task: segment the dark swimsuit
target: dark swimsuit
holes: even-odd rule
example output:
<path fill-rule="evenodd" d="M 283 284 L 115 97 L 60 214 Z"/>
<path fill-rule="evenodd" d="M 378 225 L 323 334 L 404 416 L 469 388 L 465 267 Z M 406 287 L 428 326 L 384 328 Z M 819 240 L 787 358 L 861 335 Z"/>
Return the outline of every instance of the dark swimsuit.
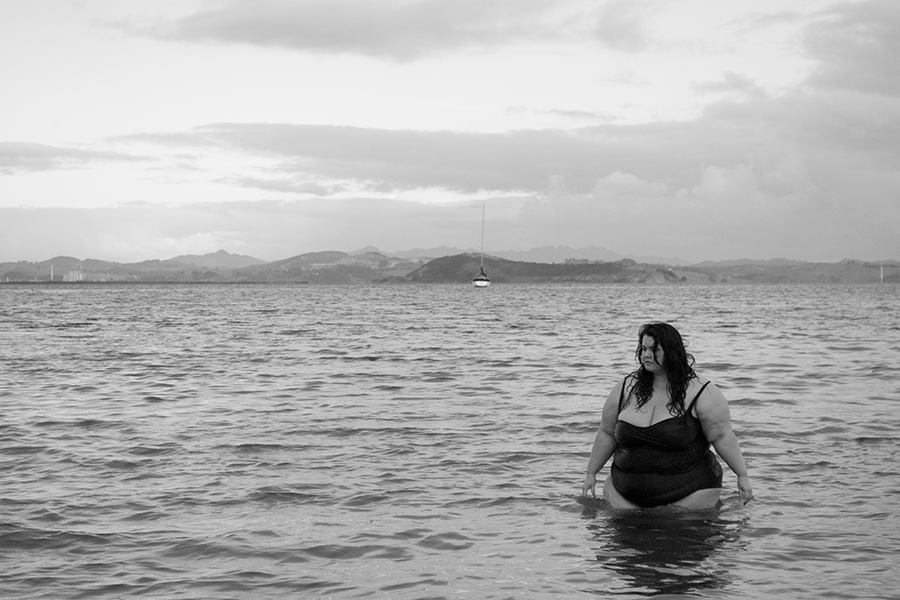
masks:
<path fill-rule="evenodd" d="M 693 406 L 708 384 L 707 381 L 696 395 L 683 415 L 672 417 L 646 427 L 639 427 L 620 420 L 616 422 L 615 437 L 617 444 L 611 469 L 612 484 L 623 497 L 640 507 L 647 508 L 673 503 L 701 489 L 721 487 L 723 474 L 721 467 L 702 431 L 699 419 L 692 415 Z M 623 410 L 625 382 L 623 384 L 619 405 L 619 413 Z"/>

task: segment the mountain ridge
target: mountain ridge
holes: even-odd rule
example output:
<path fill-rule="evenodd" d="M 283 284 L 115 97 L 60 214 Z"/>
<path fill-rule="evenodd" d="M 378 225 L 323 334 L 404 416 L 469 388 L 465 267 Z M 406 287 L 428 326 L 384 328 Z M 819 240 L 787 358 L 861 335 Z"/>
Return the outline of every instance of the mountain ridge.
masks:
<path fill-rule="evenodd" d="M 169 259 L 124 263 L 60 256 L 41 262 L 0 263 L 0 282 L 105 282 L 231 282 L 260 283 L 283 282 L 350 284 L 381 282 L 423 282 L 442 283 L 469 282 L 480 268 L 481 252 L 472 251 L 434 258 L 398 256 L 405 253 L 384 254 L 370 247 L 355 252 L 327 251 L 305 253 L 278 261 L 267 262 L 248 256 L 229 254 L 223 250 L 205 255 L 182 255 Z M 675 283 L 864 283 L 898 281 L 900 266 L 895 260 L 882 263 L 848 260 L 837 263 L 815 263 L 783 259 L 755 260 L 749 259 L 681 265 L 658 262 L 639 262 L 632 259 L 600 260 L 569 258 L 553 263 L 510 259 L 494 254 L 484 254 L 485 267 L 493 281 L 500 283 L 534 282 Z M 563 256 L 572 249 L 562 247 Z"/>
<path fill-rule="evenodd" d="M 261 264 L 265 264 L 266 261 L 249 256 L 229 253 L 221 249 L 215 252 L 202 255 L 183 255 L 177 256 L 169 260 L 201 267 L 214 268 L 239 268 Z"/>

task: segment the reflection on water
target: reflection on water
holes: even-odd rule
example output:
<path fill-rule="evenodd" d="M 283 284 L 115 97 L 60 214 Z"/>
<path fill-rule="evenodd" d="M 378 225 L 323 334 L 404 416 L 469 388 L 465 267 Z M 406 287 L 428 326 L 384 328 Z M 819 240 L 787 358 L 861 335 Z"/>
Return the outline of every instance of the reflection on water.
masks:
<path fill-rule="evenodd" d="M 721 510 L 697 512 L 678 511 L 671 509 L 635 510 L 615 510 L 598 501 L 587 505 L 583 514 L 591 520 L 587 527 L 597 545 L 594 549 L 597 562 L 629 587 L 621 593 L 644 596 L 688 594 L 704 590 L 723 590 L 733 582 L 736 577 L 714 556 L 725 550 L 732 556 L 744 546 L 739 536 L 743 521 L 727 520 Z"/>

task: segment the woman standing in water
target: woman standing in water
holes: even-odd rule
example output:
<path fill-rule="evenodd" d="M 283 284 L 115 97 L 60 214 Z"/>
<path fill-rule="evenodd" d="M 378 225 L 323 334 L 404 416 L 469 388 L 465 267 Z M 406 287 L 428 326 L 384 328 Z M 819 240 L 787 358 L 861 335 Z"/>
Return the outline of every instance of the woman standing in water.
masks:
<path fill-rule="evenodd" d="M 710 447 L 710 443 L 737 476 L 741 500 L 745 504 L 753 498 L 753 492 L 739 444 L 731 426 L 730 413 L 724 396 L 713 383 L 697 375 L 692 368 L 694 358 L 686 352 L 681 334 L 667 323 L 649 323 L 640 329 L 636 358 L 641 366 L 613 388 L 603 408 L 600 428 L 594 441 L 582 493 L 596 495 L 596 475 L 612 456 L 614 461 L 603 489 L 604 496 L 613 508 L 644 508 L 671 505 L 692 509 L 714 508 L 719 502 L 722 483 L 722 470 Z"/>

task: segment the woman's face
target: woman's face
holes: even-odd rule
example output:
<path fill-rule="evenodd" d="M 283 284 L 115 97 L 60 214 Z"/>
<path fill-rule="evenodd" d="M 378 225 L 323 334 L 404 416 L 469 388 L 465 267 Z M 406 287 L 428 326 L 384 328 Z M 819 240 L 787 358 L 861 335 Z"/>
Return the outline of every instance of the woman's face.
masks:
<path fill-rule="evenodd" d="M 663 372 L 664 356 L 664 352 L 662 348 L 657 345 L 655 339 L 648 335 L 644 335 L 641 340 L 640 359 L 642 364 L 646 370 L 654 374 Z"/>

